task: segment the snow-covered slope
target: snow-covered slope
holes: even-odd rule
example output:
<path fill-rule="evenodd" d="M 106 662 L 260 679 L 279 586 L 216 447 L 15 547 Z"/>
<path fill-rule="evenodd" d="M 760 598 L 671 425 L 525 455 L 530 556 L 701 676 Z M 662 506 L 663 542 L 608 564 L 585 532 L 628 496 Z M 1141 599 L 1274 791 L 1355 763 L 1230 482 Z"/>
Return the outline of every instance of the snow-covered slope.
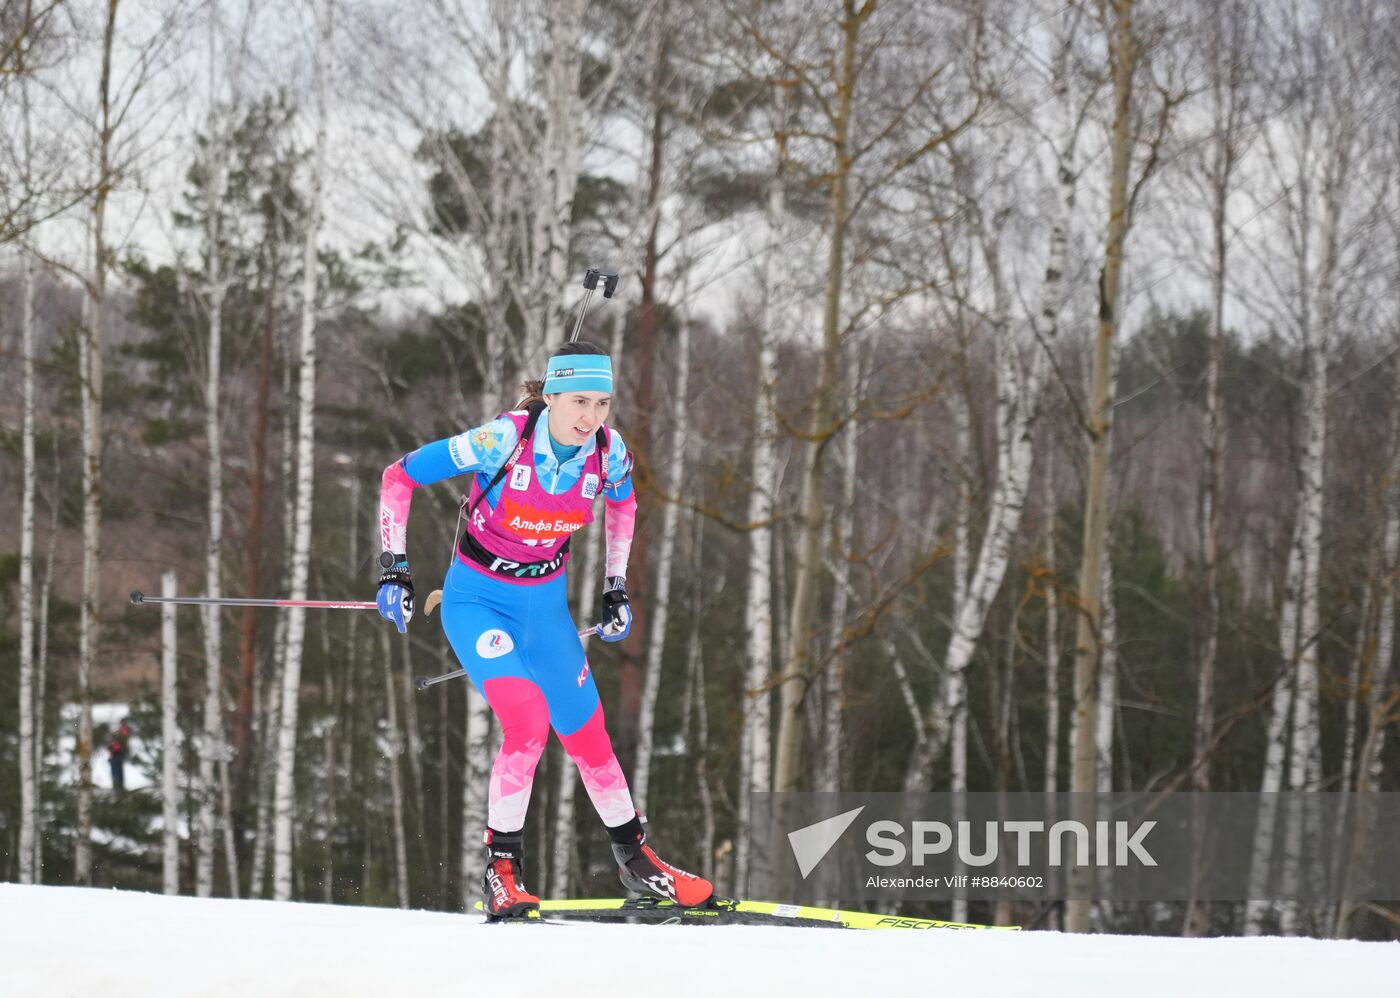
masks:
<path fill-rule="evenodd" d="M 817 928 L 612 925 L 484 925 L 479 917 L 342 906 L 176 898 L 129 892 L 0 884 L 0 996 L 141 996 L 411 996 L 532 996 L 726 995 L 957 996 L 1074 996 L 1281 998 L 1393 993 L 1400 978 L 1400 945 L 1296 939 L 1182 939 L 940 931 L 846 931 Z"/>

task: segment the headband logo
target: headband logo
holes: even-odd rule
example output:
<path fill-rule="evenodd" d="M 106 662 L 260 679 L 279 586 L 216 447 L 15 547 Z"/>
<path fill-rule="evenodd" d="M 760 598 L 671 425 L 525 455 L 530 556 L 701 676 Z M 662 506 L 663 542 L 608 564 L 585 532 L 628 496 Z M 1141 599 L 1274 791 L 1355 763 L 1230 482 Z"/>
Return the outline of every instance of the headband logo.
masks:
<path fill-rule="evenodd" d="M 562 368 L 548 372 L 548 378 L 561 378 L 574 376 L 575 372 L 574 368 Z"/>

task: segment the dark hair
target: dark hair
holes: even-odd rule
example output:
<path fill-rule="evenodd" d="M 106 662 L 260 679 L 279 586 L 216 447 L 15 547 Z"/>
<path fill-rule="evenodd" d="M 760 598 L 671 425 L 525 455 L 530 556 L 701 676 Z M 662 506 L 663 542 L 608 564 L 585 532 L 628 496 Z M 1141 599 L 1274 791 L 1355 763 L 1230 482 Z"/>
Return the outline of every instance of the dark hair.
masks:
<path fill-rule="evenodd" d="M 550 356 L 567 355 L 607 355 L 604 349 L 592 343 L 584 341 L 575 341 L 562 344 Z M 542 379 L 536 380 L 531 379 L 523 382 L 524 395 L 516 408 L 523 409 L 534 403 L 543 401 L 543 391 L 544 383 Z"/>

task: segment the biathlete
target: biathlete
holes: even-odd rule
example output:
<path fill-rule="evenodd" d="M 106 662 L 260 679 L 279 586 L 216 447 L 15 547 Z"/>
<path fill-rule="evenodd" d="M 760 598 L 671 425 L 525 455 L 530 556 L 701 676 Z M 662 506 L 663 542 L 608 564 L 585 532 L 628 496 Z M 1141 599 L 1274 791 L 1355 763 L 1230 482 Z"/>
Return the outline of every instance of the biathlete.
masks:
<path fill-rule="evenodd" d="M 663 862 L 652 849 L 607 732 L 600 699 L 567 604 L 566 572 L 571 534 L 591 521 L 594 500 L 601 489 L 605 499 L 606 561 L 602 617 L 597 634 L 606 642 L 626 638 L 632 619 L 625 583 L 636 512 L 630 456 L 620 435 L 605 426 L 613 391 L 611 359 L 595 345 L 567 343 L 548 363 L 544 380 L 527 382 L 521 407 L 457 436 L 424 445 L 384 469 L 379 523 L 383 550 L 377 602 L 380 614 L 405 632 L 415 604 L 406 548 L 406 529 L 413 489 L 459 475 L 473 475 L 458 549 L 443 584 L 442 625 L 458 659 L 499 720 L 505 738 L 490 773 L 483 893 L 489 918 L 525 917 L 540 907 L 523 882 L 523 830 L 534 777 L 551 725 L 580 771 L 584 787 L 608 832 L 623 884 L 633 892 L 666 898 L 687 906 L 703 904 L 713 895 L 712 883 Z"/>

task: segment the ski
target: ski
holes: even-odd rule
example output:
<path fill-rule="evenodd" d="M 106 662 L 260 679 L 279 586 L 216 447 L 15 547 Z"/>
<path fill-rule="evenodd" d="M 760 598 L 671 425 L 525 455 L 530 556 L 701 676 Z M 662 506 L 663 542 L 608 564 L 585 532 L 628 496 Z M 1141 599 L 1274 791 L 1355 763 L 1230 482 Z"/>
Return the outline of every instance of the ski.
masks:
<path fill-rule="evenodd" d="M 777 925 L 857 929 L 932 929 L 1017 931 L 1021 926 L 1001 926 L 894 915 L 719 897 L 702 906 L 685 907 L 668 900 L 641 897 L 625 899 L 547 899 L 541 901 L 541 921 L 570 920 L 613 922 L 634 919 L 663 924 Z M 481 902 L 476 902 L 476 910 L 483 910 Z"/>

